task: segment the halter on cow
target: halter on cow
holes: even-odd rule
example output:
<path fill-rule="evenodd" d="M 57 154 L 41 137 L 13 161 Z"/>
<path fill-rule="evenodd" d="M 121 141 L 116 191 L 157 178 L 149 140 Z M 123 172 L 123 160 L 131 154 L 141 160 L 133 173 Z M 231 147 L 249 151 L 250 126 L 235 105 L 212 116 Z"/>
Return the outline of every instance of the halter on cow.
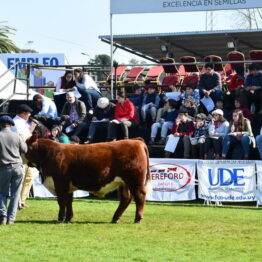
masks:
<path fill-rule="evenodd" d="M 73 217 L 72 200 L 73 202 L 73 191 L 78 189 L 88 191 L 97 196 L 102 197 L 107 193 L 114 190 L 119 187 L 120 195 L 120 203 L 112 219 L 112 223 L 116 223 L 130 203 L 133 197 L 136 204 L 136 210 L 135 223 L 139 223 L 142 219 L 147 188 L 150 178 L 149 161 L 148 150 L 144 142 L 138 139 L 122 140 L 114 142 L 85 145 L 74 145 L 62 144 L 46 139 L 38 139 L 34 135 L 27 141 L 28 147 L 28 151 L 25 157 L 40 170 L 45 181 L 52 181 L 54 185 L 54 192 L 57 196 L 59 208 L 58 222 L 70 222 Z"/>

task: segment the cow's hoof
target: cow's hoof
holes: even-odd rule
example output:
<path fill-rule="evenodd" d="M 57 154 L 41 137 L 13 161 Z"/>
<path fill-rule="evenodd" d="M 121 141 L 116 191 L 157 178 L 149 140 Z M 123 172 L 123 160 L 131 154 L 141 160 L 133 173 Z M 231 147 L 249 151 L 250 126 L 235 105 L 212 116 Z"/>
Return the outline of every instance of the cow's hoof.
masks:
<path fill-rule="evenodd" d="M 113 224 L 117 224 L 119 220 L 112 220 L 111 223 Z"/>
<path fill-rule="evenodd" d="M 142 219 L 136 219 L 135 218 L 134 223 L 139 224 L 140 224 Z"/>
<path fill-rule="evenodd" d="M 60 224 L 64 223 L 64 220 L 58 220 L 57 219 L 56 224 Z"/>
<path fill-rule="evenodd" d="M 67 221 L 67 219 L 63 222 L 68 223 L 73 223 L 73 219 L 68 219 Z"/>

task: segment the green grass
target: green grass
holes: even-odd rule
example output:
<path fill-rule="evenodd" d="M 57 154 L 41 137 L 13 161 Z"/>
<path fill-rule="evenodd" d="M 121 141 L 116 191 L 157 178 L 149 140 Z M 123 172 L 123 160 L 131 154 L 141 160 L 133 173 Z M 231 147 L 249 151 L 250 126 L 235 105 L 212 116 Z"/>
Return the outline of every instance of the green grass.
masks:
<path fill-rule="evenodd" d="M 146 203 L 144 219 L 141 224 L 133 224 L 135 205 L 131 204 L 118 224 L 110 224 L 109 222 L 118 204 L 118 201 L 104 200 L 80 199 L 74 201 L 75 223 L 55 225 L 58 207 L 55 200 L 38 200 L 34 199 L 27 202 L 31 207 L 18 212 L 16 225 L 0 226 L 0 262 L 21 261 L 93 261 L 97 262 L 104 261 L 148 261 L 152 262 L 167 261 L 218 261 L 262 261 L 262 239 L 262 215 L 261 210 L 253 206 L 237 206 L 207 207 L 197 203 Z"/>

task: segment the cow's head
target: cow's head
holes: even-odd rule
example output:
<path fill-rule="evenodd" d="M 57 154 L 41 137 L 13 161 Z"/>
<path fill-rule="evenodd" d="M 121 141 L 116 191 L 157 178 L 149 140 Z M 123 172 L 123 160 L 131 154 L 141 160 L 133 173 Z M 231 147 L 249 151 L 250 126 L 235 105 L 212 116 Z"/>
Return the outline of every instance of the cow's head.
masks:
<path fill-rule="evenodd" d="M 28 161 L 30 166 L 39 166 L 40 162 L 39 162 L 38 145 L 38 136 L 36 133 L 26 140 L 26 142 L 28 147 L 27 154 L 26 152 L 25 156 Z"/>

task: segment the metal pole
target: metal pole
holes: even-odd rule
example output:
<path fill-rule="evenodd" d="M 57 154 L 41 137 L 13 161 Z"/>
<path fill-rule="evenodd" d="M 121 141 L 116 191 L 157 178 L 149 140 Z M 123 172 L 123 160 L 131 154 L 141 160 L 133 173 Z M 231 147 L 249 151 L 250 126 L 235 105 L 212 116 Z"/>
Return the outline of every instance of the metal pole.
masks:
<path fill-rule="evenodd" d="M 112 73 L 114 69 L 113 64 L 113 15 L 111 12 L 110 17 L 110 43 L 111 51 L 110 49 L 111 57 L 111 99 L 114 99 L 114 80 L 112 78 Z"/>

